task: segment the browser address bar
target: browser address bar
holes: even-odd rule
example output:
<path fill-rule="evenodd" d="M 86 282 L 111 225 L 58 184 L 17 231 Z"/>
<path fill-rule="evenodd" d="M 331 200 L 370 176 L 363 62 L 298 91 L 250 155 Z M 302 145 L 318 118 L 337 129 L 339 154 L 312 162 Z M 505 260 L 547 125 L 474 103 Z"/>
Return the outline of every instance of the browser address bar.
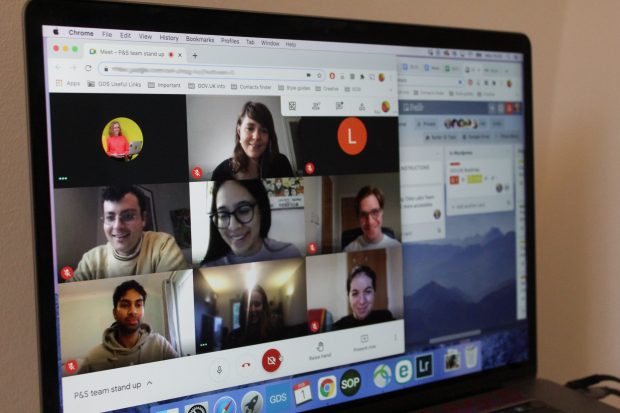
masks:
<path fill-rule="evenodd" d="M 98 70 L 101 75 L 108 76 L 163 77 L 205 79 L 263 80 L 290 81 L 323 81 L 325 77 L 324 71 L 319 69 L 260 67 L 234 66 L 206 65 L 174 64 L 146 63 L 101 62 L 98 66 Z"/>
<path fill-rule="evenodd" d="M 464 87 L 465 83 L 462 77 L 436 76 L 405 75 L 399 74 L 398 81 L 399 86 L 405 87 L 409 86 L 416 87 Z"/>

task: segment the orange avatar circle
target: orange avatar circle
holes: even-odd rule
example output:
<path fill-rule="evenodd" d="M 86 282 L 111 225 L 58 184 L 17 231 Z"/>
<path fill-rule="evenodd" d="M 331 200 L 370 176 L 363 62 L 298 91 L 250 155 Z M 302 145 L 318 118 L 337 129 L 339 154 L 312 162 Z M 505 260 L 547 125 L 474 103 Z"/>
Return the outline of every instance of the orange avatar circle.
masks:
<path fill-rule="evenodd" d="M 362 121 L 355 117 L 349 117 L 342 121 L 338 129 L 337 135 L 340 148 L 348 155 L 357 155 L 365 149 L 367 142 L 367 131 Z"/>

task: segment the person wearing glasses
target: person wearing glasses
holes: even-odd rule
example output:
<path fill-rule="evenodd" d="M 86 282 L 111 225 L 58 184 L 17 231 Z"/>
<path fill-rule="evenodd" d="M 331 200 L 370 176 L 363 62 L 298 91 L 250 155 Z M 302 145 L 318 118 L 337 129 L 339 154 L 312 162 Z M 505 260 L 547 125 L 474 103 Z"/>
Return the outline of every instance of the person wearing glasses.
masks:
<path fill-rule="evenodd" d="M 365 186 L 359 190 L 355 200 L 355 210 L 362 233 L 362 234 L 345 246 L 344 251 L 349 252 L 393 247 L 401 245 L 398 241 L 384 234 L 382 227 L 383 223 L 383 219 L 384 197 L 383 193 L 379 188 L 371 186 Z"/>
<path fill-rule="evenodd" d="M 277 241 L 267 237 L 271 226 L 271 210 L 267 192 L 261 180 L 228 180 L 214 182 L 210 215 L 211 223 L 209 243 L 205 257 L 202 262 L 202 266 L 211 267 L 223 265 L 301 257 L 300 253 L 293 244 Z"/>
<path fill-rule="evenodd" d="M 250 101 L 245 103 L 239 116 L 235 131 L 235 144 L 232 157 L 219 164 L 213 172 L 211 179 L 215 181 L 234 179 L 254 179 L 293 176 L 293 170 L 287 157 L 279 151 L 278 142 L 272 114 L 263 103 Z"/>
<path fill-rule="evenodd" d="M 107 243 L 96 247 L 87 252 L 83 256 L 69 281 L 79 281 L 162 272 L 191 268 L 187 263 L 173 237 L 166 233 L 150 231 L 143 231 L 146 224 L 146 198 L 140 189 L 134 186 L 109 186 L 102 189 L 103 210 L 102 223 Z"/>

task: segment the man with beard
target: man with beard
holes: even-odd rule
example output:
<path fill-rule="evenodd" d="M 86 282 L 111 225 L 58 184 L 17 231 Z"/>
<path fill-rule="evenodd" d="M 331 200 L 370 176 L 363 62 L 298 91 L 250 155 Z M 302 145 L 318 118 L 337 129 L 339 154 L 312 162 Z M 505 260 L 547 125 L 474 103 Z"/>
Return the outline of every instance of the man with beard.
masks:
<path fill-rule="evenodd" d="M 147 294 L 143 287 L 133 279 L 117 286 L 113 295 L 113 315 L 116 321 L 104 331 L 102 343 L 91 350 L 80 368 L 79 373 L 93 372 L 174 358 L 178 357 L 178 353 L 164 337 L 156 333 L 152 333 L 149 325 L 142 322 Z"/>

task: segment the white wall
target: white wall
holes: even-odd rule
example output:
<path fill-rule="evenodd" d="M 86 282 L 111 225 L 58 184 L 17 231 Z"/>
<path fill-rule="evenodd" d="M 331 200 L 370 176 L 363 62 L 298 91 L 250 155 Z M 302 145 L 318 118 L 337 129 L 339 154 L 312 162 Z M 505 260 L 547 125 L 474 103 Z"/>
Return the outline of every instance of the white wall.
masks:
<path fill-rule="evenodd" d="M 348 314 L 348 301 L 346 297 L 346 284 L 347 270 L 346 253 L 338 253 L 306 258 L 307 288 L 307 303 L 308 309 L 326 308 L 331 311 L 334 322 Z"/>
<path fill-rule="evenodd" d="M 176 271 L 172 281 L 176 290 L 176 309 L 180 350 L 180 354 L 185 355 L 191 355 L 196 354 L 195 325 L 194 315 L 195 315 L 193 280 L 193 270 Z"/>
<path fill-rule="evenodd" d="M 620 34 L 620 1 L 600 0 L 594 3 L 584 0 L 479 0 L 472 2 L 457 0 L 387 0 L 381 3 L 371 0 L 319 0 L 311 1 L 261 0 L 167 0 L 166 3 L 295 13 L 303 14 L 528 32 L 533 44 L 537 191 L 538 269 L 540 375 L 562 382 L 575 377 L 598 372 L 620 375 L 620 333 L 618 329 L 620 313 L 620 225 L 615 206 L 620 202 L 620 167 L 614 157 L 618 152 L 620 92 L 617 73 L 620 58 L 616 52 Z M 0 68 L 0 116 L 3 126 L 0 174 L 2 236 L 0 240 L 0 259 L 6 280 L 0 295 L 3 316 L 0 320 L 1 338 L 0 364 L 3 368 L 0 378 L 0 402 L 16 411 L 35 411 L 39 410 L 37 348 L 31 207 L 24 74 L 22 12 L 25 0 L 4 2 L 0 28 L 0 46 L 11 60 Z"/>
<path fill-rule="evenodd" d="M 323 222 L 321 213 L 322 195 L 322 181 L 320 177 L 304 177 L 304 220 L 306 231 L 306 245 L 308 245 L 312 242 L 316 242 L 319 252 L 322 248 L 322 241 L 321 234 Z"/>
<path fill-rule="evenodd" d="M 290 209 L 272 210 L 272 224 L 269 233 L 269 238 L 284 242 L 289 242 L 296 246 L 302 255 L 304 255 L 306 250 L 304 222 L 304 210 L 300 208 L 296 209 Z"/>
<path fill-rule="evenodd" d="M 199 265 L 204 258 L 208 247 L 210 232 L 210 219 L 208 214 L 210 210 L 211 198 L 208 189 L 207 182 L 192 182 L 189 184 L 190 192 L 190 204 L 191 224 L 192 230 L 191 234 L 192 242 L 192 264 Z"/>
<path fill-rule="evenodd" d="M 554 73 L 555 91 L 549 108 L 539 106 L 539 118 L 548 117 L 551 123 L 548 134 L 539 134 L 539 153 L 537 189 L 539 244 L 539 288 L 540 310 L 539 325 L 541 349 L 540 370 L 546 376 L 561 380 L 593 373 L 609 373 L 620 377 L 620 253 L 620 184 L 620 163 L 617 158 L 620 153 L 620 81 L 618 77 L 619 57 L 616 51 L 620 46 L 620 2 L 605 0 L 596 2 L 596 8 L 584 1 L 567 1 L 564 18 L 565 29 L 558 45 L 558 70 Z M 620 398 L 612 397 L 610 401 L 620 408 Z"/>

